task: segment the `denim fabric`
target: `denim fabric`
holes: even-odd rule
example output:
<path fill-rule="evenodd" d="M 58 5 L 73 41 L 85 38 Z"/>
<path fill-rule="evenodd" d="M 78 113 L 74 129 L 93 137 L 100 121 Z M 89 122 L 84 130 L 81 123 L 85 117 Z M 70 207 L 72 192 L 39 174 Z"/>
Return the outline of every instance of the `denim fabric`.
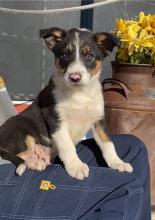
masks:
<path fill-rule="evenodd" d="M 18 220 L 74 220 L 151 220 L 150 196 L 149 181 L 149 166 L 147 152 L 143 143 L 135 137 L 130 135 L 120 135 L 113 137 L 117 152 L 123 160 L 131 163 L 134 169 L 133 173 L 123 173 L 107 168 L 105 161 L 103 159 L 100 151 L 93 139 L 83 141 L 77 146 L 78 156 L 90 166 L 90 173 L 89 177 L 82 181 L 77 180 L 68 176 L 58 159 L 43 172 L 39 172 L 28 170 L 19 178 L 15 173 L 15 166 L 11 164 L 0 165 L 0 220 L 7 220 L 11 219 Z M 40 184 L 42 180 L 47 180 L 52 182 L 57 188 L 53 190 L 43 190 L 39 188 Z"/>

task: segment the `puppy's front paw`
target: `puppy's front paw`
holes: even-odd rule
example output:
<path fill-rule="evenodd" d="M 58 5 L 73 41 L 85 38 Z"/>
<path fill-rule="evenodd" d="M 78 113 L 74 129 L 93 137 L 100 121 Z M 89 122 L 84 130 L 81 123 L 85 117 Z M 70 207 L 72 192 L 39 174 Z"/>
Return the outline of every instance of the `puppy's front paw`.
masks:
<path fill-rule="evenodd" d="M 116 162 L 110 165 L 111 168 L 119 171 L 120 172 L 125 172 L 125 171 L 130 173 L 133 172 L 133 168 L 130 163 L 126 163 L 122 161 L 120 162 Z"/>
<path fill-rule="evenodd" d="M 70 161 L 66 164 L 65 165 L 66 170 L 71 177 L 79 179 L 79 180 L 83 180 L 84 178 L 89 176 L 89 169 L 87 165 L 88 164 L 86 164 L 79 160 L 73 160 L 75 161 Z"/>

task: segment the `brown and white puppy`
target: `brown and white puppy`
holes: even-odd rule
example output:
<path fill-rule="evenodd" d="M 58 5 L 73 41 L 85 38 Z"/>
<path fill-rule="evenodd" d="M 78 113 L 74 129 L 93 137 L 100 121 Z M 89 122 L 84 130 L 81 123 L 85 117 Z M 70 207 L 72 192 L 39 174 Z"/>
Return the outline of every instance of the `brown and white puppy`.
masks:
<path fill-rule="evenodd" d="M 0 154 L 3 158 L 8 159 L 17 165 L 17 173 L 20 175 L 25 171 L 26 167 L 38 170 L 44 170 L 50 162 L 51 151 L 56 150 L 69 175 L 73 177 L 81 180 L 89 175 L 89 169 L 87 165 L 79 159 L 76 150 L 76 144 L 83 138 L 87 131 L 91 129 L 95 139 L 102 152 L 103 156 L 109 167 L 121 171 L 133 172 L 130 164 L 123 162 L 116 153 L 114 145 L 105 130 L 104 123 L 104 102 L 100 77 L 103 59 L 112 51 L 117 42 L 114 36 L 108 33 L 98 33 L 94 34 L 88 30 L 78 29 L 72 29 L 67 31 L 57 28 L 51 28 L 40 31 L 40 37 L 44 39 L 47 46 L 55 54 L 55 70 L 51 77 L 49 84 L 42 90 L 37 98 L 29 108 L 19 115 L 11 118 L 0 128 Z"/>

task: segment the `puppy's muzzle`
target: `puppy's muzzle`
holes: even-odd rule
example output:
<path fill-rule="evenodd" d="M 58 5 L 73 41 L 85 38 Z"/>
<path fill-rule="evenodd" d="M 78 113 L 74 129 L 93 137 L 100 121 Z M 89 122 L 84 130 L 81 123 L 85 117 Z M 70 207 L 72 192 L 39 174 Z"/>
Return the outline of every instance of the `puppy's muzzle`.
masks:
<path fill-rule="evenodd" d="M 76 83 L 80 82 L 80 81 L 82 78 L 81 74 L 77 72 L 78 73 L 73 73 L 69 74 L 69 79 L 72 83 Z"/>

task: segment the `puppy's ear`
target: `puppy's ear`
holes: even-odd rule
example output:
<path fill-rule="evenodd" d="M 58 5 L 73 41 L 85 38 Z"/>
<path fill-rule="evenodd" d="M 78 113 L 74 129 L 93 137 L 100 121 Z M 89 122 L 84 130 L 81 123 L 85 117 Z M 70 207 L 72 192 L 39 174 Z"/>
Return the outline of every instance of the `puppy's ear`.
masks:
<path fill-rule="evenodd" d="M 40 38 L 43 38 L 44 39 L 47 46 L 51 51 L 53 47 L 63 39 L 66 35 L 66 31 L 62 29 L 55 27 L 52 28 L 40 30 Z"/>
<path fill-rule="evenodd" d="M 103 56 L 106 57 L 108 54 L 108 52 L 112 52 L 112 51 L 115 46 L 119 46 L 120 44 L 120 43 L 117 37 L 116 37 L 112 34 L 104 32 L 100 33 L 96 33 L 94 36 L 94 39 L 102 51 L 103 52 Z"/>

